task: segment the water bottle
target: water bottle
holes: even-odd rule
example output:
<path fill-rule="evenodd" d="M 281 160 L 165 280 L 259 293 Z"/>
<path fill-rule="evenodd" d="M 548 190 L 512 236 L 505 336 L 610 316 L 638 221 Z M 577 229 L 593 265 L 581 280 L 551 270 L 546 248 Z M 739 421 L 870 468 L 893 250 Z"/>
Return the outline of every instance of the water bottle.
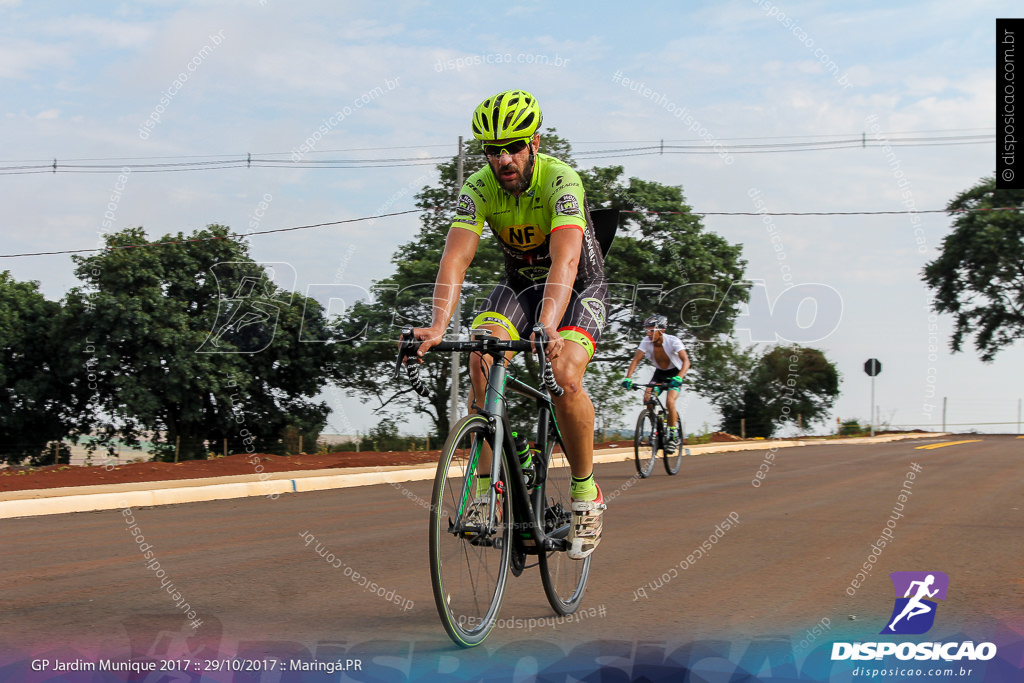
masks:
<path fill-rule="evenodd" d="M 525 435 L 519 435 L 513 431 L 513 437 L 515 445 L 515 449 L 524 475 L 524 483 L 528 489 L 534 487 L 535 477 L 535 468 L 532 456 L 533 452 Z"/>

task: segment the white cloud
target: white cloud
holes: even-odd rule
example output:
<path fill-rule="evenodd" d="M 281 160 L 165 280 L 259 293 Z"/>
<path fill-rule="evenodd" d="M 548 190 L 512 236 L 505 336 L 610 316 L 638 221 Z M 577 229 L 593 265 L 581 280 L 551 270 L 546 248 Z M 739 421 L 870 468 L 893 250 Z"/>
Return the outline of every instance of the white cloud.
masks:
<path fill-rule="evenodd" d="M 10 42 L 6 41 L 0 45 L 0 79 L 27 79 L 34 73 L 44 73 L 52 69 L 61 69 L 68 68 L 74 64 L 73 53 L 69 47 L 61 45 L 52 45 L 26 40 L 16 39 Z"/>
<path fill-rule="evenodd" d="M 100 51 L 112 48 L 129 48 L 141 46 L 151 39 L 153 31 L 148 25 L 87 16 L 75 16 L 56 18 L 46 24 L 45 31 L 51 35 L 63 37 L 79 38 L 87 43 L 91 51 Z"/>

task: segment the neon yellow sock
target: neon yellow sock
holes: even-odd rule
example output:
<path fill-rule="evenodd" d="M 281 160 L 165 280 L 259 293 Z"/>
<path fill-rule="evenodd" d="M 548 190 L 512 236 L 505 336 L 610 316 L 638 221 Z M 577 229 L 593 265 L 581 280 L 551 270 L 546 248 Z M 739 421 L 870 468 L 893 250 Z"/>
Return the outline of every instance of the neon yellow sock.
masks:
<path fill-rule="evenodd" d="M 593 472 L 585 478 L 571 477 L 571 497 L 576 500 L 588 501 L 597 499 L 598 491 L 595 481 Z"/>
<path fill-rule="evenodd" d="M 486 496 L 488 494 L 490 487 L 490 476 L 478 476 L 476 482 L 476 497 Z"/>

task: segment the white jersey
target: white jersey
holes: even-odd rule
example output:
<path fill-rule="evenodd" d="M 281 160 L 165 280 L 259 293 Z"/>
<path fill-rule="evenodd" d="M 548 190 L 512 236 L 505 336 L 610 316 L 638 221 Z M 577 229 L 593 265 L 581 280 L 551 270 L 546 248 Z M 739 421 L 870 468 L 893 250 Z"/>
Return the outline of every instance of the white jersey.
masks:
<path fill-rule="evenodd" d="M 662 347 L 673 367 L 677 370 L 681 370 L 683 362 L 678 353 L 686 349 L 679 338 L 668 334 L 662 334 Z M 644 353 L 647 359 L 663 370 L 668 370 L 668 367 L 662 368 L 657 365 L 654 356 L 654 345 L 652 341 L 649 337 L 645 337 L 639 344 L 638 349 Z"/>

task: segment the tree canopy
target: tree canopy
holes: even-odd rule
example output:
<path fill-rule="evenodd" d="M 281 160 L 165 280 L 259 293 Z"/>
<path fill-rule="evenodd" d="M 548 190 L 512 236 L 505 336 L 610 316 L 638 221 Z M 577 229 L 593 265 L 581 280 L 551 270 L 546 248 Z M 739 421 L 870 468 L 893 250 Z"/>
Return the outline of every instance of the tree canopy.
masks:
<path fill-rule="evenodd" d="M 788 424 L 805 426 L 817 421 L 824 421 L 839 394 L 840 373 L 820 350 L 796 346 L 774 346 L 759 355 L 753 350 L 741 350 L 734 346 L 717 349 L 725 356 L 723 366 L 733 369 L 709 389 L 722 414 L 722 429 L 733 434 L 744 432 L 749 437 L 771 437 L 779 427 Z"/>
<path fill-rule="evenodd" d="M 954 315 L 954 329 L 950 344 L 954 353 L 962 350 L 965 337 L 974 335 L 974 346 L 983 361 L 991 362 L 1000 350 L 1024 337 L 1024 213 L 1024 190 L 998 190 L 992 175 L 955 197 L 947 206 L 947 211 L 953 218 L 953 231 L 944 238 L 938 257 L 923 268 L 923 280 L 933 292 L 933 310 Z"/>
<path fill-rule="evenodd" d="M 90 370 L 87 356 L 76 356 L 67 352 L 67 318 L 59 303 L 47 300 L 39 291 L 37 282 L 15 282 L 7 270 L 0 273 L 0 461 L 19 462 L 28 457 L 38 464 L 48 443 L 65 438 L 72 433 L 82 411 Z"/>
<path fill-rule="evenodd" d="M 96 413 L 101 444 L 109 445 L 118 437 L 135 444 L 144 434 L 153 433 L 166 457 L 180 445 L 182 459 L 206 457 L 208 447 L 218 448 L 226 438 L 234 452 L 274 450 L 287 428 L 306 434 L 311 444 L 325 422 L 329 407 L 314 399 L 334 371 L 334 351 L 320 304 L 281 288 L 273 280 L 271 271 L 249 257 L 247 243 L 229 238 L 226 226 L 213 225 L 190 234 L 165 235 L 156 246 L 136 248 L 150 241 L 141 227 L 106 235 L 106 250 L 91 257 L 74 257 L 77 275 L 86 285 L 70 291 L 65 306 L 72 321 L 68 352 L 90 364 L 90 403 Z"/>
<path fill-rule="evenodd" d="M 693 340 L 711 343 L 732 331 L 732 323 L 747 296 L 741 247 L 705 230 L 698 216 L 693 214 L 680 188 L 634 178 L 624 182 L 620 166 L 580 171 L 591 207 L 621 210 L 619 232 L 606 259 L 605 271 L 609 280 L 608 320 L 591 367 L 607 364 L 625 367 L 641 334 L 641 321 L 655 309 L 663 312 Z M 446 208 L 454 206 L 457 196 L 457 157 L 439 165 L 440 183 L 417 193 L 418 206 L 424 209 L 420 231 L 413 240 L 400 246 L 392 259 L 396 272 L 374 283 L 374 300 L 354 304 L 337 323 L 338 335 L 345 340 L 346 373 L 338 379 L 339 385 L 358 396 L 375 401 L 379 407 L 400 407 L 430 417 L 439 435 L 447 434 L 451 358 L 446 354 L 429 354 L 421 372 L 432 394 L 428 400 L 415 397 L 405 382 L 381 382 L 379 378 L 389 376 L 395 359 L 397 338 L 402 325 L 423 326 L 430 322 L 432 288 L 452 216 Z M 504 274 L 503 257 L 495 240 L 486 235 L 466 276 L 460 331 L 469 329 L 476 299 L 484 297 Z M 557 157 L 575 167 L 570 145 L 553 130 L 541 136 L 541 151 Z M 465 178 L 486 163 L 476 140 L 465 143 Z M 588 391 L 615 391 L 610 382 L 588 382 Z M 610 396 L 598 396 L 596 400 L 616 410 L 621 403 Z M 527 356 L 521 361 L 529 366 L 533 359 Z"/>

